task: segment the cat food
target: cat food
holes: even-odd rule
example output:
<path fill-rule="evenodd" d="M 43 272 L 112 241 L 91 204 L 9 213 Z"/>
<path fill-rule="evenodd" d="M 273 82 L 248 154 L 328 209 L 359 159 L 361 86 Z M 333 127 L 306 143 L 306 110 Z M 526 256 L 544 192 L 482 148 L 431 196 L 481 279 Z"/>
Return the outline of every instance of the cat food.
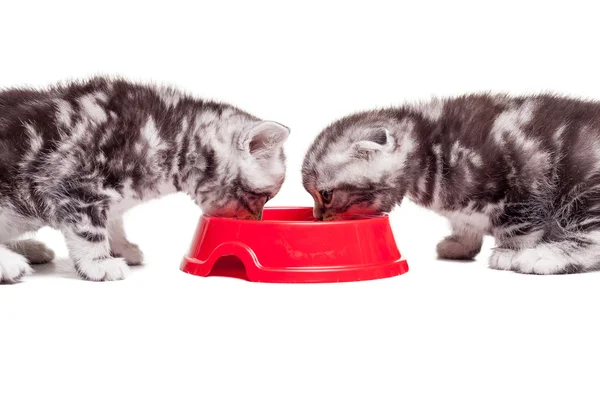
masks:
<path fill-rule="evenodd" d="M 387 216 L 353 220 L 322 222 L 316 223 L 310 207 L 265 208 L 262 221 L 240 220 L 202 216 L 189 252 L 182 262 L 181 269 L 186 273 L 202 276 L 210 276 L 218 263 L 236 263 L 245 270 L 245 276 L 248 280 L 256 282 L 294 283 L 338 282 L 368 280 L 397 276 L 408 271 L 408 266 L 397 248 Z"/>

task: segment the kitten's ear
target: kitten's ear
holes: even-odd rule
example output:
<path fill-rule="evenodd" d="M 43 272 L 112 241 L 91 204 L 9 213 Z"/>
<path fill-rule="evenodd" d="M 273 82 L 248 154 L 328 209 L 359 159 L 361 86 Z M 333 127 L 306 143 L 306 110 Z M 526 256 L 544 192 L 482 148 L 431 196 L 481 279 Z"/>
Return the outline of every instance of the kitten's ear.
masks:
<path fill-rule="evenodd" d="M 278 123 L 270 121 L 264 121 L 243 133 L 241 140 L 241 147 L 257 158 L 267 158 L 273 155 L 274 152 L 283 146 L 289 135 L 290 131 L 287 127 Z"/>
<path fill-rule="evenodd" d="M 361 134 L 361 140 L 353 144 L 351 150 L 353 155 L 358 158 L 368 159 L 377 153 L 385 150 L 391 142 L 390 134 L 388 129 L 384 127 L 376 127 L 366 131 Z"/>
<path fill-rule="evenodd" d="M 370 141 L 383 146 L 391 142 L 391 139 L 389 131 L 386 127 L 374 127 L 361 132 L 360 138 L 366 141 Z"/>

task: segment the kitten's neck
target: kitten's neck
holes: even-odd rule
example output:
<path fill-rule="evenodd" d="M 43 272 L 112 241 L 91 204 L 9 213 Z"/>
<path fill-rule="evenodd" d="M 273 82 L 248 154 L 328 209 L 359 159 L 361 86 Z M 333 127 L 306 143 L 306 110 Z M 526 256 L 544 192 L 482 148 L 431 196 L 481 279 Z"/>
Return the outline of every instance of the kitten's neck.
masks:
<path fill-rule="evenodd" d="M 448 167 L 443 151 L 444 126 L 442 122 L 442 117 L 444 101 L 437 99 L 431 101 L 403 107 L 398 110 L 396 120 L 396 139 L 398 144 L 397 157 L 400 166 L 398 173 L 398 189 L 400 198 L 405 196 L 415 203 L 429 208 L 440 209 L 444 207 L 443 184 L 444 169 Z"/>
<path fill-rule="evenodd" d="M 240 125 L 251 119 L 255 118 L 231 106 L 198 100 L 192 101 L 187 99 L 185 106 L 172 109 L 162 117 L 174 126 L 171 132 L 170 145 L 164 161 L 165 180 L 171 182 L 177 191 L 187 193 L 193 197 L 202 191 L 209 191 L 218 181 L 218 168 L 227 168 L 231 151 L 224 150 L 236 145 L 238 130 L 235 125 Z"/>
<path fill-rule="evenodd" d="M 461 121 L 452 121 L 452 116 L 443 113 L 448 101 L 434 100 L 431 102 L 404 108 L 404 115 L 405 121 L 412 121 L 411 129 L 407 134 L 414 142 L 411 151 L 405 156 L 406 160 L 404 168 L 399 175 L 402 179 L 404 195 L 417 204 L 441 212 L 452 210 L 466 206 L 476 198 L 485 201 L 484 176 L 480 174 L 483 163 L 482 157 L 478 149 L 470 147 L 460 140 L 461 136 L 459 127 L 450 132 L 447 127 L 452 126 L 458 127 Z"/>

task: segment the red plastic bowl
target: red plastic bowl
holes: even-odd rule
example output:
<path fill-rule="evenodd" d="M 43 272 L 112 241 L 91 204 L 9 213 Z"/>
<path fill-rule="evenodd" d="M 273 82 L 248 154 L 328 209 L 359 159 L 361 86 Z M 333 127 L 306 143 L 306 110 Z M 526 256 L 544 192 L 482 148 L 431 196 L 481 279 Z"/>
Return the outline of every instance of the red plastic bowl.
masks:
<path fill-rule="evenodd" d="M 208 276 L 219 260 L 230 264 L 238 259 L 244 264 L 247 280 L 258 282 L 289 283 L 334 282 L 367 280 L 391 277 L 407 272 L 409 267 L 397 248 L 387 216 L 365 219 L 323 222 L 314 220 L 311 207 L 296 208 L 264 208 L 262 221 L 228 219 L 205 216 L 201 217 L 191 248 L 180 267 L 183 271 L 194 275 Z"/>

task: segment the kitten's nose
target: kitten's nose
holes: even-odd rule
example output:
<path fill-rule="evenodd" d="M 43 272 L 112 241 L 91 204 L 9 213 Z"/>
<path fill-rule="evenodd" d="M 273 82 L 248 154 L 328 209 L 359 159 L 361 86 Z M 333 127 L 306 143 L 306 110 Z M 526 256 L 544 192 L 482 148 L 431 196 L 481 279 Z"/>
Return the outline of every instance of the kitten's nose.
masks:
<path fill-rule="evenodd" d="M 324 211 L 321 207 L 315 206 L 313 209 L 313 214 L 314 218 L 318 220 L 322 220 L 323 219 Z"/>

